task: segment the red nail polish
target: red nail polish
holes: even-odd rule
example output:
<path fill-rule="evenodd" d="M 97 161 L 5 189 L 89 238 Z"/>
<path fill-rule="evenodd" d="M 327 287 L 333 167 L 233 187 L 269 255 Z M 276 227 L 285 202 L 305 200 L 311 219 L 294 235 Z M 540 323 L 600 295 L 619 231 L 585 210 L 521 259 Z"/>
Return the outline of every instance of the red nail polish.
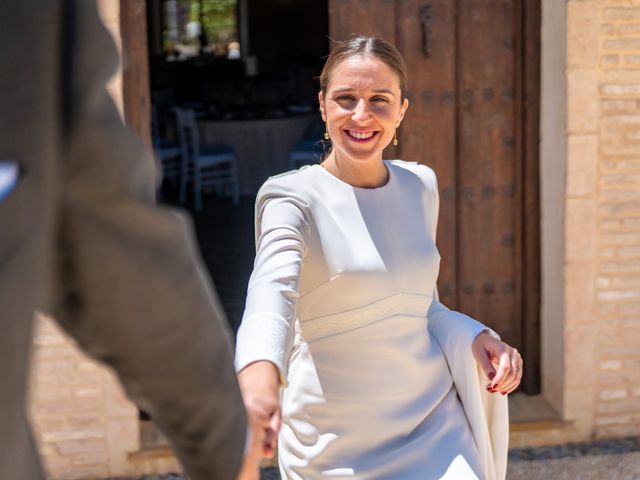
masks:
<path fill-rule="evenodd" d="M 495 378 L 495 374 L 496 373 L 492 372 L 490 374 L 489 372 L 488 378 L 491 380 L 493 380 L 494 376 Z"/>
<path fill-rule="evenodd" d="M 503 396 L 507 394 L 507 392 L 501 392 L 501 393 Z"/>

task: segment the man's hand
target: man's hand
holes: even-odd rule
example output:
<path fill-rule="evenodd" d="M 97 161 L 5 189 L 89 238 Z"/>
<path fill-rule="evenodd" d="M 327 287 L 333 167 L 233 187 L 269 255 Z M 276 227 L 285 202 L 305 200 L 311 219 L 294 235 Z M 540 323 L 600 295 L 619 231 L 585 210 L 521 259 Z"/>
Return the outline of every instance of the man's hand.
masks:
<path fill-rule="evenodd" d="M 500 392 L 504 395 L 510 393 L 517 388 L 521 381 L 522 377 L 523 360 L 519 353 L 516 349 L 497 339 L 486 332 L 481 332 L 474 340 L 472 346 L 472 350 L 474 357 L 491 382 L 487 386 L 487 390 L 492 393 Z"/>
<path fill-rule="evenodd" d="M 252 422 L 249 416 L 249 422 L 250 428 L 249 433 L 250 437 L 249 442 L 249 448 L 244 457 L 241 469 L 237 477 L 237 480 L 259 480 L 260 476 L 260 465 L 262 458 L 262 452 L 264 440 L 264 431 Z"/>

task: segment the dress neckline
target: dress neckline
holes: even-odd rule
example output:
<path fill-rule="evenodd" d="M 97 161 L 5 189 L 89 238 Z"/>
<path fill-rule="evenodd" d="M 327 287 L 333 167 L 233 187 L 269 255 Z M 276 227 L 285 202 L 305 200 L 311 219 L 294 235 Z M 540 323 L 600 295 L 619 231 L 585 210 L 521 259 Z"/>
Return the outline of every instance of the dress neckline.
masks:
<path fill-rule="evenodd" d="M 323 172 L 322 175 L 330 177 L 334 182 L 343 186 L 344 187 L 359 191 L 367 192 L 372 191 L 380 191 L 388 188 L 393 182 L 393 169 L 389 161 L 383 160 L 385 166 L 387 170 L 388 176 L 386 183 L 377 187 L 360 187 L 352 185 L 342 180 L 330 172 L 320 164 L 313 165 L 315 167 Z"/>

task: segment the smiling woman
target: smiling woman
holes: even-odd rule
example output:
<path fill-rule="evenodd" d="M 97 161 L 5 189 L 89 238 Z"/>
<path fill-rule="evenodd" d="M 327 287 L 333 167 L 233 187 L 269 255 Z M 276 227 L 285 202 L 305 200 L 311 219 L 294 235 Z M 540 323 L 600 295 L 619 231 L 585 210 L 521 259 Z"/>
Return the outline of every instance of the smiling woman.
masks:
<path fill-rule="evenodd" d="M 320 109 L 333 147 L 322 163 L 270 178 L 259 191 L 256 203 L 256 256 L 241 327 L 237 334 L 236 369 L 249 416 L 264 429 L 255 436 L 261 456 L 273 456 L 278 436 L 279 463 L 283 479 L 351 478 L 409 480 L 414 479 L 499 480 L 505 477 L 508 427 L 506 395 L 517 387 L 523 374 L 520 354 L 482 324 L 439 303 L 436 290 L 440 259 L 435 240 L 439 201 L 435 175 L 429 167 L 399 160 L 382 160 L 383 150 L 393 139 L 409 105 L 405 95 L 406 76 L 401 56 L 393 46 L 375 37 L 355 37 L 334 47 L 321 76 Z"/>
<path fill-rule="evenodd" d="M 387 174 L 381 161 L 383 149 L 391 142 L 408 106 L 408 100 L 402 96 L 397 74 L 382 61 L 369 57 L 362 58 L 352 57 L 337 65 L 333 70 L 327 90 L 319 92 L 319 101 L 323 119 L 327 125 L 328 133 L 333 145 L 333 149 L 323 162 L 324 167 L 337 176 L 342 177 L 349 183 L 362 187 L 375 187 L 386 181 Z"/>

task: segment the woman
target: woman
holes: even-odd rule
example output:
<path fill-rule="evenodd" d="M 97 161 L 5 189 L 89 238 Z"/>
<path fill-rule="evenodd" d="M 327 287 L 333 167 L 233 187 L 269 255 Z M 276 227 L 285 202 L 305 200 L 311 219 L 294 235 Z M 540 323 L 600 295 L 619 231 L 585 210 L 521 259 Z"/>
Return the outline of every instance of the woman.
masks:
<path fill-rule="evenodd" d="M 348 478 L 369 479 L 503 479 L 506 466 L 506 399 L 498 399 L 517 388 L 522 376 L 522 359 L 516 350 L 503 343 L 483 325 L 440 304 L 435 297 L 440 257 L 435 245 L 438 199 L 434 172 L 426 166 L 400 161 L 382 161 L 382 150 L 392 141 L 407 109 L 405 64 L 396 48 L 374 37 L 355 37 L 334 47 L 320 77 L 319 105 L 333 148 L 322 163 L 270 178 L 260 190 L 256 204 L 257 253 L 243 321 L 238 334 L 236 365 L 245 403 L 251 416 L 268 432 L 263 455 L 272 456 L 279 428 L 279 466 L 284 479 Z M 483 388 L 501 395 L 491 400 L 483 399 L 479 388 L 476 364 L 485 375 Z M 279 388 L 285 387 L 280 401 Z"/>

